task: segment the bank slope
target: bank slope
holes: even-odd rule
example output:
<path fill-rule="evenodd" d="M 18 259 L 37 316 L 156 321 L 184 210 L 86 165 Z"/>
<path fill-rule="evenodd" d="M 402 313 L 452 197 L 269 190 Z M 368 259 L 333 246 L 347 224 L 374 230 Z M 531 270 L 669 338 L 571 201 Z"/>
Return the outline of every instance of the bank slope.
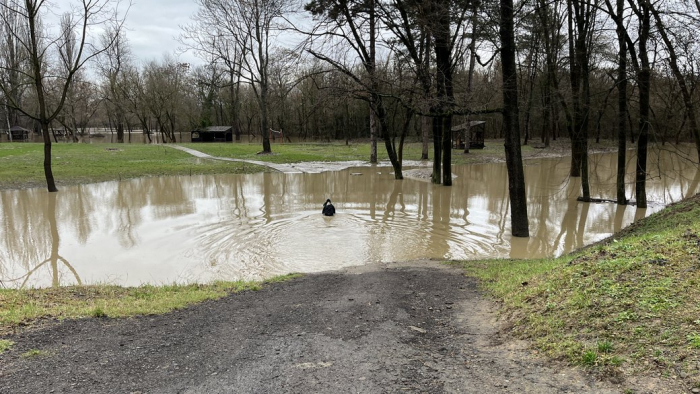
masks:
<path fill-rule="evenodd" d="M 462 262 L 467 272 L 480 278 L 484 287 L 503 302 L 506 315 L 513 322 L 512 331 L 516 336 L 528 339 L 549 356 L 563 359 L 613 375 L 652 374 L 682 379 L 691 387 L 700 387 L 700 214 L 700 194 L 687 200 L 673 205 L 636 223 L 608 240 L 575 253 L 555 259 L 527 260 L 495 260 Z"/>

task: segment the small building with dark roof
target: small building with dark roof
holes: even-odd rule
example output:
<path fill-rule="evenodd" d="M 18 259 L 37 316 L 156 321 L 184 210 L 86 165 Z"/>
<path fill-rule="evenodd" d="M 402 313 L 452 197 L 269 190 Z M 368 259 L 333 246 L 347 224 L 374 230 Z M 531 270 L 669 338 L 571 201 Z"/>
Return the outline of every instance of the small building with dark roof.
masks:
<path fill-rule="evenodd" d="M 470 121 L 454 127 L 452 129 L 453 134 L 452 138 L 453 148 L 464 149 L 467 140 L 469 144 L 469 148 L 478 149 L 482 149 L 485 147 L 484 143 L 485 129 L 486 121 Z M 467 132 L 470 134 L 467 136 Z"/>
<path fill-rule="evenodd" d="M 31 131 L 22 127 L 18 126 L 14 126 L 10 128 L 9 133 L 11 137 L 12 141 L 26 141 L 30 139 Z"/>
<path fill-rule="evenodd" d="M 199 128 L 191 131 L 191 142 L 232 142 L 233 140 L 232 126 L 212 126 L 204 128 Z"/>

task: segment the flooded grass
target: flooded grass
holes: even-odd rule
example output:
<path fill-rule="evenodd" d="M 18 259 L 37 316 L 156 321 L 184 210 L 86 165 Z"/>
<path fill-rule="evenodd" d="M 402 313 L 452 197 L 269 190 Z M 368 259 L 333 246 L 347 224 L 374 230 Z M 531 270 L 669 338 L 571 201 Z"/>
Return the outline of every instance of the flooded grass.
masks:
<path fill-rule="evenodd" d="M 0 335 L 8 333 L 20 326 L 25 326 L 44 318 L 54 318 L 59 319 L 92 317 L 97 318 L 160 314 L 183 308 L 202 301 L 221 298 L 229 294 L 249 290 L 258 290 L 267 283 L 274 283 L 288 280 L 301 276 L 296 273 L 277 277 L 261 282 L 216 282 L 208 284 L 126 287 L 108 285 L 80 286 L 40 289 L 15 290 L 9 289 L 0 290 Z M 3 345 L 0 341 L 0 350 Z"/>
<path fill-rule="evenodd" d="M 234 163 L 200 159 L 180 151 L 156 145 L 107 144 L 52 144 L 53 155 L 52 166 L 57 185 L 80 184 L 151 176 L 174 175 L 189 175 L 243 173 L 252 173 L 266 171 L 263 167 L 242 163 Z M 0 189 L 13 189 L 45 186 L 45 179 L 43 169 L 43 143 L 2 143 L 0 147 Z"/>
<path fill-rule="evenodd" d="M 468 273 L 482 279 L 483 286 L 504 303 L 505 314 L 513 324 L 513 333 L 534 342 L 536 347 L 551 357 L 566 359 L 570 362 L 611 374 L 659 373 L 665 376 L 679 376 L 693 385 L 700 385 L 700 303 L 700 194 L 685 201 L 673 205 L 633 225 L 610 239 L 561 258 L 534 260 L 492 260 L 461 263 Z"/>

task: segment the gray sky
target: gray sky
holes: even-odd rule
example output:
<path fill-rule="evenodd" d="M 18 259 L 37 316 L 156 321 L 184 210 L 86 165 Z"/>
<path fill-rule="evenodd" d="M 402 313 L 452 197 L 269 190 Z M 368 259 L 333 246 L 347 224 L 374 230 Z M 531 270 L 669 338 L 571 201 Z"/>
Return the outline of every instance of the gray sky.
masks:
<path fill-rule="evenodd" d="M 135 0 L 127 16 L 126 23 L 126 34 L 136 62 L 144 62 L 161 59 L 165 53 L 172 53 L 180 46 L 177 40 L 181 26 L 192 22 L 190 18 L 197 10 L 197 6 L 194 0 Z M 183 53 L 179 58 L 182 62 L 201 63 L 192 53 Z"/>
<path fill-rule="evenodd" d="M 164 54 L 174 54 L 180 45 L 177 41 L 180 31 L 180 26 L 191 23 L 190 17 L 196 13 L 198 7 L 195 0 L 132 0 L 132 5 L 127 14 L 125 26 L 126 35 L 136 64 L 144 63 L 153 60 L 161 60 Z M 69 9 L 80 5 L 80 0 L 53 0 L 48 3 L 49 7 L 48 20 L 55 27 L 58 23 L 59 15 Z M 178 57 L 179 61 L 198 64 L 203 62 L 190 53 L 185 53 Z M 120 11 L 123 15 L 129 0 L 121 0 Z"/>

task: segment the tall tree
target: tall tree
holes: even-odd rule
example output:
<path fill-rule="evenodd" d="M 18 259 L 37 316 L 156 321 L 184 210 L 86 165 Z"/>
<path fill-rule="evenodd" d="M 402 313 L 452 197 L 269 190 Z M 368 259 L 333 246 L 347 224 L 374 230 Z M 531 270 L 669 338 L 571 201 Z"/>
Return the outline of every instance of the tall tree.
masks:
<path fill-rule="evenodd" d="M 2 0 L 3 5 L 0 9 L 2 24 L 0 24 L 0 32 L 2 39 L 0 43 L 0 76 L 2 83 L 8 89 L 4 93 L 13 96 L 8 99 L 3 99 L 3 104 L 5 108 L 6 123 L 8 131 L 13 126 L 19 125 L 19 112 L 8 103 L 14 102 L 21 106 L 23 96 L 26 89 L 22 79 L 23 72 L 23 68 L 26 67 L 26 53 L 23 49 L 21 43 L 15 36 L 23 37 L 27 34 L 22 24 L 14 3 L 7 0 Z M 12 138 L 11 133 L 8 137 Z"/>
<path fill-rule="evenodd" d="M 501 57 L 503 88 L 503 119 L 504 125 L 506 162 L 508 174 L 508 186 L 511 209 L 511 227 L 512 235 L 518 237 L 529 237 L 529 227 L 527 215 L 527 202 L 520 142 L 517 77 L 517 71 L 515 55 L 516 49 L 515 44 L 513 0 L 500 0 L 500 23 Z"/>
<path fill-rule="evenodd" d="M 109 48 L 113 42 L 104 45 L 90 40 L 96 39 L 91 33 L 100 26 L 116 23 L 120 27 L 117 19 L 116 2 L 111 0 L 84 0 L 75 2 L 75 13 L 67 13 L 62 16 L 58 32 L 53 36 L 42 27 L 42 15 L 49 11 L 50 5 L 44 0 L 24 0 L 23 2 L 12 0 L 0 4 L 5 12 L 0 13 L 5 33 L 12 34 L 26 54 L 27 62 L 19 72 L 26 77 L 36 97 L 36 107 L 30 106 L 23 102 L 16 102 L 12 86 L 0 80 L 0 87 L 9 105 L 39 123 L 42 131 L 44 143 L 44 170 L 48 191 L 53 192 L 57 191 L 51 165 L 52 155 L 52 145 L 48 126 L 60 114 L 75 76 L 85 63 Z M 14 71 L 11 64 L 4 64 L 4 71 L 10 73 Z M 12 30 L 18 23 L 22 27 L 18 30 Z"/>
<path fill-rule="evenodd" d="M 305 9 L 310 12 L 317 20 L 312 32 L 308 32 L 309 40 L 307 50 L 313 56 L 325 62 L 340 72 L 348 76 L 361 86 L 363 91 L 360 97 L 368 101 L 394 171 L 395 179 L 403 179 L 402 168 L 389 128 L 387 109 L 384 100 L 381 83 L 377 72 L 376 49 L 376 10 L 374 0 L 347 1 L 343 0 L 314 0 L 305 5 Z M 344 63 L 347 57 L 345 49 L 350 50 L 361 62 L 361 70 L 356 69 L 350 64 Z M 323 48 L 333 47 L 337 49 L 335 53 L 323 52 Z"/>
<path fill-rule="evenodd" d="M 236 141 L 240 141 L 241 133 L 241 86 L 244 77 L 243 68 L 243 60 L 248 51 L 247 46 L 240 46 L 236 37 L 229 29 L 223 28 L 220 24 L 221 19 L 216 11 L 215 3 L 201 2 L 197 13 L 194 17 L 194 23 L 183 27 L 183 32 L 180 37 L 180 41 L 188 48 L 193 49 L 199 57 L 210 63 L 223 66 L 228 77 L 227 87 L 229 96 L 228 101 L 228 110 Z"/>
<path fill-rule="evenodd" d="M 571 176 L 580 176 L 583 196 L 583 201 L 590 201 L 590 191 L 588 175 L 588 135 L 590 108 L 590 49 L 596 18 L 597 2 L 584 0 L 568 0 L 567 4 L 568 10 L 570 78 L 573 108 L 572 145 Z"/>
<path fill-rule="evenodd" d="M 109 27 L 103 34 L 100 41 L 105 45 L 112 43 L 99 57 L 98 68 L 105 81 L 105 98 L 109 105 L 109 110 L 113 115 L 116 125 L 118 143 L 124 143 L 124 129 L 126 118 L 125 104 L 122 95 L 123 88 L 119 86 L 123 81 L 122 75 L 130 60 L 130 50 L 126 38 L 121 31 Z"/>
<path fill-rule="evenodd" d="M 454 106 L 453 71 L 451 29 L 451 2 L 445 2 L 433 1 L 431 20 L 436 68 L 436 97 L 437 103 L 436 112 L 433 123 L 433 135 L 437 149 L 439 140 L 442 151 L 442 184 L 446 186 L 452 185 L 451 159 L 452 131 L 452 118 Z M 439 183 L 436 178 L 437 174 L 433 172 L 433 183 Z"/>
<path fill-rule="evenodd" d="M 625 190 L 626 158 L 626 125 L 628 113 L 627 104 L 627 50 L 626 33 L 622 24 L 616 24 L 616 31 L 618 39 L 619 52 L 618 59 L 618 72 L 617 76 L 618 94 L 618 116 L 617 120 L 618 134 L 618 149 L 617 172 L 616 186 L 617 194 L 617 203 L 620 205 L 627 205 L 627 200 Z M 624 0 L 617 0 L 617 10 L 616 14 L 621 17 L 624 13 Z"/>
<path fill-rule="evenodd" d="M 697 151 L 700 157 L 700 126 L 698 123 L 697 117 L 693 102 L 692 93 L 686 82 L 686 78 L 683 74 L 680 67 L 675 43 L 671 39 L 666 25 L 661 17 L 660 13 L 651 2 L 646 2 L 647 6 L 652 14 L 654 18 L 656 28 L 664 43 L 669 56 L 667 60 L 673 75 L 680 89 L 687 117 L 689 121 L 691 134 L 695 142 Z M 696 2 L 697 11 L 700 12 L 700 2 Z"/>
<path fill-rule="evenodd" d="M 633 0 L 629 0 L 628 2 L 639 20 L 638 35 L 638 48 L 639 66 L 637 69 L 637 81 L 639 89 L 639 134 L 637 140 L 637 156 L 635 182 L 635 190 L 637 205 L 638 208 L 647 208 L 647 203 L 646 188 L 647 166 L 648 135 L 650 124 L 649 120 L 650 108 L 650 87 L 651 73 L 648 49 L 647 46 L 650 36 L 651 19 L 650 4 L 647 0 L 639 0 L 638 4 Z"/>
<path fill-rule="evenodd" d="M 236 72 L 240 78 L 251 86 L 258 104 L 263 153 L 272 153 L 269 136 L 270 88 L 269 71 L 271 52 L 275 50 L 273 44 L 279 31 L 277 24 L 285 13 L 285 2 L 281 0 L 197 0 L 199 10 L 196 17 L 199 26 L 208 32 L 214 52 L 221 56 L 227 64 L 231 75 Z"/>

